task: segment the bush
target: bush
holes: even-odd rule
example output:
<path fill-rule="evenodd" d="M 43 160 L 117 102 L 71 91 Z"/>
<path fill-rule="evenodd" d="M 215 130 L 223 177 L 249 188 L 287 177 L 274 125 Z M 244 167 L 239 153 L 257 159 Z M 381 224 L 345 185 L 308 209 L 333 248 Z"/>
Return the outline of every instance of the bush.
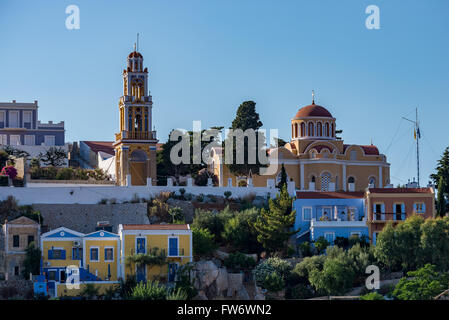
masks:
<path fill-rule="evenodd" d="M 8 186 L 9 181 L 7 176 L 4 176 L 0 175 L 0 186 Z"/>
<path fill-rule="evenodd" d="M 16 287 L 14 286 L 5 286 L 1 288 L 0 289 L 0 297 L 1 297 L 6 300 L 13 298 L 19 294 L 19 293 Z"/>
<path fill-rule="evenodd" d="M 304 242 L 299 245 L 299 249 L 303 257 L 308 257 L 313 255 L 313 248 L 310 244 L 311 243 L 307 242 L 308 241 Z"/>
<path fill-rule="evenodd" d="M 323 236 L 320 236 L 319 238 L 315 240 L 314 244 L 318 252 L 318 254 L 322 254 L 330 244 Z"/>
<path fill-rule="evenodd" d="M 2 168 L 0 175 L 4 176 L 8 176 L 12 180 L 16 178 L 17 174 L 17 169 L 13 166 L 9 165 L 8 167 L 8 165 Z"/>
<path fill-rule="evenodd" d="M 334 245 L 345 249 L 348 248 L 349 244 L 349 242 L 348 238 L 342 237 L 336 237 L 334 241 Z"/>
<path fill-rule="evenodd" d="M 240 212 L 236 212 L 232 218 L 226 219 L 225 218 L 224 229 L 222 233 L 222 238 L 224 243 L 231 246 L 236 249 L 248 253 L 257 253 L 261 252 L 263 248 L 257 240 L 257 233 L 253 226 L 257 219 L 260 211 L 256 208 L 252 208 Z"/>
<path fill-rule="evenodd" d="M 292 270 L 291 264 L 286 261 L 276 257 L 272 257 L 262 262 L 257 265 L 254 271 L 255 278 L 258 285 L 263 285 L 267 275 L 275 272 L 285 281 L 289 276 Z"/>
<path fill-rule="evenodd" d="M 385 298 L 380 294 L 376 292 L 373 292 L 366 294 L 359 297 L 360 300 L 385 300 Z"/>
<path fill-rule="evenodd" d="M 286 288 L 285 297 L 287 299 L 308 299 L 313 297 L 314 293 L 309 286 L 301 283 L 293 287 L 288 287 Z"/>
<path fill-rule="evenodd" d="M 285 285 L 285 280 L 276 272 L 274 272 L 267 274 L 261 286 L 269 291 L 275 292 L 279 291 L 283 289 Z"/>
<path fill-rule="evenodd" d="M 56 178 L 58 180 L 71 180 L 73 176 L 73 169 L 71 168 L 61 168 L 57 171 Z"/>
<path fill-rule="evenodd" d="M 188 296 L 188 295 L 182 288 L 178 288 L 176 289 L 170 290 L 166 297 L 166 300 L 187 300 Z"/>
<path fill-rule="evenodd" d="M 199 209 L 195 211 L 195 215 L 193 220 L 192 227 L 201 229 L 205 229 L 209 230 L 211 234 L 215 235 L 217 243 L 223 243 L 222 233 L 224 230 L 225 223 L 234 216 L 234 212 L 232 212 L 227 206 L 224 210 L 218 213 L 215 213 L 211 211 L 203 210 Z"/>
<path fill-rule="evenodd" d="M 145 282 L 147 283 L 140 282 L 132 289 L 130 297 L 133 300 L 165 300 L 168 293 L 166 287 L 157 281 L 152 282 L 152 281 Z"/>
<path fill-rule="evenodd" d="M 192 227 L 192 233 L 193 249 L 194 255 L 207 255 L 211 254 L 213 250 L 215 250 L 218 246 L 214 240 L 214 236 L 209 230 L 200 228 Z"/>
<path fill-rule="evenodd" d="M 300 263 L 296 264 L 292 272 L 293 273 L 295 274 L 305 282 L 308 283 L 309 275 L 315 270 L 321 271 L 323 269 L 324 263 L 326 259 L 326 256 L 322 255 L 316 255 L 318 256 L 307 257 L 303 259 Z"/>
<path fill-rule="evenodd" d="M 230 270 L 233 272 L 238 272 L 242 270 L 244 271 L 255 268 L 256 262 L 252 257 L 247 256 L 244 254 L 240 252 L 234 252 L 236 253 L 231 253 L 224 261 L 224 265 Z"/>

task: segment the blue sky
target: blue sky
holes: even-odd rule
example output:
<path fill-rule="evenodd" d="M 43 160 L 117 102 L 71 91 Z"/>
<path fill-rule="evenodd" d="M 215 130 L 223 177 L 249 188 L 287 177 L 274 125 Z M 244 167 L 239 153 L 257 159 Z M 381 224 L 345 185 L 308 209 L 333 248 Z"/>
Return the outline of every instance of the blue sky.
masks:
<path fill-rule="evenodd" d="M 204 126 L 229 126 L 240 103 L 245 100 L 254 100 L 265 129 L 278 128 L 282 138 L 290 139 L 290 120 L 299 108 L 311 103 L 311 89 L 316 91 L 316 103 L 326 107 L 337 119 L 337 129 L 343 129 L 344 143 L 367 144 L 373 141 L 391 164 L 391 177 L 395 185 L 417 175 L 412 125 L 402 120 L 401 116 L 414 117 L 414 109 L 418 106 L 421 120 L 421 180 L 426 183 L 445 147 L 449 146 L 447 127 L 449 115 L 449 0 L 416 1 L 384 0 L 294 1 L 229 0 L 177 1 L 11 1 L 1 0 L 0 5 L 0 101 L 14 100 L 25 102 L 39 101 L 41 120 L 66 121 L 66 141 L 93 140 L 112 140 L 118 129 L 118 99 L 122 92 L 121 74 L 138 32 L 140 33 L 140 51 L 144 56 L 144 64 L 150 69 L 150 88 L 154 103 L 153 121 L 161 141 L 165 141 L 172 128 L 192 129 L 192 120 L 201 120 Z M 80 7 L 80 30 L 65 29 L 65 8 L 72 3 Z M 380 30 L 368 30 L 365 26 L 365 8 L 372 3 L 380 8 Z"/>

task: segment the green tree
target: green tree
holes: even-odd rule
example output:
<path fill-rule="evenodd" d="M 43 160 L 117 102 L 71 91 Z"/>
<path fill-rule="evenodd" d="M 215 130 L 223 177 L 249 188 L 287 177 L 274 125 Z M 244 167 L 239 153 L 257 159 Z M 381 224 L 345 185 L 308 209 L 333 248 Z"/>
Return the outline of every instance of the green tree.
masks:
<path fill-rule="evenodd" d="M 283 163 L 282 163 L 280 175 L 280 181 L 278 185 L 277 184 L 277 188 L 281 189 L 285 186 L 287 186 L 287 174 Z"/>
<path fill-rule="evenodd" d="M 219 243 L 223 243 L 222 235 L 226 222 L 233 217 L 234 217 L 235 213 L 227 206 L 225 209 L 217 213 L 210 211 L 199 209 L 196 210 L 192 225 L 191 224 L 192 228 L 207 229 L 211 234 L 215 235 L 215 240 Z"/>
<path fill-rule="evenodd" d="M 438 207 L 438 214 L 445 213 L 449 211 L 448 205 L 446 199 L 449 192 L 449 147 L 447 147 L 444 152 L 440 160 L 438 160 L 438 164 L 436 168 L 436 173 L 430 175 L 430 177 L 433 181 L 436 186 L 437 184 L 438 192 L 438 196 L 439 196 L 437 205 Z M 440 192 L 444 197 L 440 198 Z"/>
<path fill-rule="evenodd" d="M 421 237 L 421 244 L 423 255 L 423 261 L 430 263 L 435 266 L 437 270 L 444 271 L 449 270 L 449 217 L 433 219 L 428 219 L 422 224 L 421 229 L 422 234 Z"/>
<path fill-rule="evenodd" d="M 236 138 L 230 135 L 226 138 L 227 140 L 232 139 L 233 149 L 228 151 L 225 147 L 225 152 L 232 152 L 233 163 L 226 163 L 226 165 L 232 174 L 239 176 L 250 176 L 250 174 L 259 174 L 260 168 L 266 166 L 262 164 L 261 165 L 259 157 L 258 150 L 264 146 L 265 142 L 265 138 L 258 130 L 263 125 L 255 108 L 256 103 L 253 101 L 244 101 L 239 107 L 237 111 L 236 116 L 232 123 L 231 129 L 236 130 L 240 129 L 244 132 L 249 129 L 255 130 L 256 144 L 250 144 L 247 137 L 244 138 L 244 159 L 243 164 L 237 164 L 236 161 Z M 252 154 L 253 150 L 256 157 L 255 163 L 251 163 L 248 158 L 248 154 Z M 263 143 L 259 145 L 259 136 Z"/>
<path fill-rule="evenodd" d="M 322 254 L 330 244 L 329 241 L 322 236 L 319 236 L 314 242 L 315 248 L 317 249 L 318 253 L 318 254 Z"/>
<path fill-rule="evenodd" d="M 300 231 L 293 229 L 296 211 L 292 209 L 292 202 L 293 200 L 289 195 L 286 187 L 284 185 L 279 194 L 277 194 L 275 199 L 269 199 L 269 209 L 262 208 L 260 215 L 257 220 L 253 225 L 258 234 L 257 239 L 262 245 L 264 249 L 271 253 L 282 250 L 286 251 L 287 247 L 287 243 L 290 237 Z"/>
<path fill-rule="evenodd" d="M 218 246 L 214 240 L 214 235 L 210 233 L 209 229 L 204 229 L 192 227 L 192 233 L 193 251 L 195 255 L 207 255 L 211 254 L 213 250 L 215 250 Z"/>
<path fill-rule="evenodd" d="M 396 286 L 393 292 L 393 296 L 400 300 L 430 300 L 435 296 L 447 289 L 449 282 L 449 275 L 446 273 L 442 274 L 436 271 L 436 266 L 427 263 L 425 266 L 415 271 L 411 271 L 407 273 L 408 277 L 401 278 L 399 282 Z"/>
<path fill-rule="evenodd" d="M 39 153 L 38 157 L 43 164 L 51 166 L 56 167 L 64 165 L 65 161 L 67 158 L 67 153 L 62 148 L 58 147 L 50 147 L 43 153 Z"/>
<path fill-rule="evenodd" d="M 437 196 L 436 203 L 436 214 L 441 217 L 445 216 L 445 215 L 447 211 L 447 202 L 446 198 L 447 192 L 445 195 L 444 190 L 446 189 L 445 182 L 443 176 L 440 176 L 438 186 Z"/>
<path fill-rule="evenodd" d="M 22 276 L 26 279 L 28 279 L 30 273 L 34 275 L 36 275 L 40 274 L 40 270 L 41 250 L 37 247 L 36 247 L 34 242 L 31 242 L 25 251 L 25 259 L 23 263 L 24 268 L 23 268 L 22 272 Z"/>
<path fill-rule="evenodd" d="M 240 212 L 236 212 L 232 218 L 228 219 L 225 223 L 222 237 L 225 243 L 238 250 L 248 253 L 258 253 L 263 249 L 257 239 L 257 232 L 253 226 L 256 221 L 260 211 L 258 208 L 252 207 L 254 208 L 247 209 Z"/>

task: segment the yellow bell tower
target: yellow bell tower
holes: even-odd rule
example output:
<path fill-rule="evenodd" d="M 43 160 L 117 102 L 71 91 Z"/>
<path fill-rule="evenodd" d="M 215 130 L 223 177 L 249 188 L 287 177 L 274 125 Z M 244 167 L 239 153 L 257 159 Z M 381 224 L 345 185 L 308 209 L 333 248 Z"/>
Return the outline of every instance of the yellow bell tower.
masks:
<path fill-rule="evenodd" d="M 156 144 L 158 141 L 156 138 L 156 131 L 151 131 L 152 123 L 152 97 L 149 93 L 148 86 L 148 69 L 143 67 L 143 57 L 136 49 L 128 55 L 127 62 L 127 69 L 123 70 L 123 95 L 119 100 L 119 124 L 120 132 L 115 135 L 115 141 L 116 181 L 117 185 L 146 185 L 151 177 L 151 184 L 156 184 L 157 173 L 156 172 Z"/>

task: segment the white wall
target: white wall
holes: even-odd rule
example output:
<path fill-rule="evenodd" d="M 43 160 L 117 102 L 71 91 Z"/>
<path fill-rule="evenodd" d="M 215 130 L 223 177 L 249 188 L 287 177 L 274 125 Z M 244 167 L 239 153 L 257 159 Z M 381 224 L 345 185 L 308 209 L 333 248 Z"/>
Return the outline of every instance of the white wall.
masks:
<path fill-rule="evenodd" d="M 111 176 L 112 180 L 116 181 L 115 180 L 115 157 L 101 151 L 99 151 L 98 154 L 98 167 Z"/>
<path fill-rule="evenodd" d="M 252 193 L 258 196 L 266 197 L 268 193 L 274 198 L 279 189 L 266 187 L 205 187 L 191 186 L 193 187 L 167 186 L 124 186 L 84 185 L 66 185 L 44 184 L 36 184 L 30 183 L 25 187 L 0 187 L 0 200 L 5 200 L 8 196 L 12 196 L 18 201 L 20 205 L 37 204 L 96 204 L 102 199 L 109 199 L 114 198 L 119 202 L 132 199 L 136 193 L 139 198 L 146 198 L 153 197 L 161 192 L 174 191 L 179 195 L 179 189 L 184 188 L 186 192 L 196 195 L 202 194 L 206 195 L 210 194 L 219 196 L 223 196 L 225 191 L 232 191 L 231 198 L 243 197 Z M 293 190 L 289 188 L 291 195 Z"/>

